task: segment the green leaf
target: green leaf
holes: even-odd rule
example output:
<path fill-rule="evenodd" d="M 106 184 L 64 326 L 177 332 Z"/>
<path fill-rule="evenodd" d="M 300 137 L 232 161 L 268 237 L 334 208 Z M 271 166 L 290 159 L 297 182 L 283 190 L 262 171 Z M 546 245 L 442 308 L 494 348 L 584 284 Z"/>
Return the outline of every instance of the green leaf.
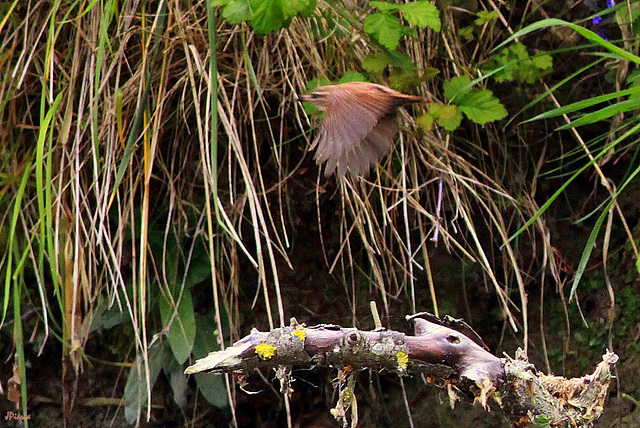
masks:
<path fill-rule="evenodd" d="M 423 28 L 429 27 L 436 31 L 441 31 L 441 23 L 438 10 L 435 5 L 426 0 L 422 0 L 420 1 L 415 1 L 401 5 L 399 8 L 402 12 L 405 19 L 411 24 Z"/>
<path fill-rule="evenodd" d="M 343 76 L 338 82 L 339 83 L 358 82 L 362 82 L 367 81 L 364 75 L 361 73 L 354 71 L 347 71 Z"/>
<path fill-rule="evenodd" d="M 251 0 L 250 2 L 253 13 L 251 17 L 251 24 L 254 31 L 258 34 L 266 34 L 285 27 L 285 17 L 283 0 Z"/>
<path fill-rule="evenodd" d="M 251 16 L 251 12 L 250 5 L 248 0 L 231 0 L 225 7 L 222 12 L 222 16 L 232 25 L 236 25 L 242 22 L 249 20 Z"/>
<path fill-rule="evenodd" d="M 453 101 L 457 96 L 461 96 L 471 91 L 471 81 L 469 77 L 465 76 L 457 76 L 448 81 L 445 81 L 443 85 L 444 92 L 444 96 L 449 100 Z"/>
<path fill-rule="evenodd" d="M 375 13 L 366 17 L 364 21 L 364 31 L 369 34 L 382 45 L 390 50 L 394 50 L 398 45 L 402 30 L 402 26 L 399 20 L 389 13 Z"/>
<path fill-rule="evenodd" d="M 189 288 L 194 285 L 203 282 L 211 277 L 211 260 L 207 251 L 206 250 L 204 242 L 200 241 L 194 248 L 191 256 L 185 281 L 186 284 Z"/>
<path fill-rule="evenodd" d="M 420 75 L 417 69 L 411 70 L 400 70 L 396 72 L 391 73 L 389 77 L 389 81 L 390 87 L 398 91 L 403 92 L 407 92 L 421 84 L 423 80 Z"/>
<path fill-rule="evenodd" d="M 211 352 L 219 350 L 220 346 L 216 339 L 218 333 L 218 329 L 212 312 L 202 315 L 196 315 L 196 322 L 197 328 L 195 341 L 193 351 L 194 358 L 204 358 Z M 194 376 L 199 389 L 202 394 L 209 403 L 218 408 L 225 408 L 228 404 L 224 376 L 205 373 L 197 373 Z"/>
<path fill-rule="evenodd" d="M 458 35 L 466 41 L 469 41 L 473 39 L 474 33 L 474 27 L 470 26 L 465 26 L 467 27 L 463 27 L 458 30 Z"/>
<path fill-rule="evenodd" d="M 458 107 L 470 119 L 476 123 L 481 124 L 501 119 L 507 116 L 507 111 L 490 90 L 486 90 L 472 91 L 470 86 L 471 82 L 470 78 L 466 76 L 460 76 L 454 78 L 449 81 L 444 83 L 444 91 L 445 97 Z"/>
<path fill-rule="evenodd" d="M 553 65 L 553 61 L 551 55 L 545 53 L 539 52 L 532 58 L 532 62 L 535 67 L 542 70 L 548 69 L 552 69 Z"/>
<path fill-rule="evenodd" d="M 422 115 L 415 119 L 415 123 L 421 128 L 426 131 L 430 131 L 432 129 L 435 119 L 432 114 L 428 113 L 426 113 Z"/>
<path fill-rule="evenodd" d="M 186 406 L 187 402 L 187 394 L 188 390 L 187 381 L 187 376 L 182 368 L 183 367 L 177 367 L 169 372 L 165 369 L 165 373 L 168 377 L 171 388 L 174 401 L 178 406 L 182 407 Z"/>
<path fill-rule="evenodd" d="M 311 16 L 315 10 L 317 5 L 317 0 L 287 0 L 283 2 L 284 8 L 284 15 L 287 19 L 295 16 L 299 13 L 303 18 L 307 18 Z"/>
<path fill-rule="evenodd" d="M 125 417 L 128 423 L 133 423 L 137 420 L 138 413 L 145 405 L 147 394 L 147 377 L 144 371 L 145 366 L 141 356 L 137 356 L 135 364 L 131 368 L 126 383 L 123 397 Z M 160 341 L 153 346 L 149 348 L 148 354 L 149 372 L 148 377 L 152 388 L 161 370 L 167 366 L 170 356 L 170 354 L 164 342 Z"/>
<path fill-rule="evenodd" d="M 391 65 L 391 59 L 386 53 L 382 52 L 376 52 L 366 56 L 362 63 L 362 67 L 369 73 L 375 74 L 379 74 L 383 72 L 387 66 Z"/>
<path fill-rule="evenodd" d="M 494 98 L 492 91 L 488 90 L 481 90 L 468 93 L 461 98 L 457 104 L 461 111 L 470 119 L 474 122 L 483 125 L 488 122 L 502 119 L 506 117 L 508 113 L 505 108 L 495 96 Z"/>
<path fill-rule="evenodd" d="M 494 10 L 495 11 L 488 12 L 490 11 L 481 11 L 477 13 L 478 17 L 475 21 L 475 25 L 481 26 L 483 25 L 499 18 L 499 12 Z"/>
<path fill-rule="evenodd" d="M 370 1 L 369 4 L 370 6 L 375 7 L 382 11 L 389 11 L 398 10 L 399 6 L 399 5 L 381 1 Z"/>
<path fill-rule="evenodd" d="M 429 112 L 433 117 L 444 129 L 448 131 L 452 131 L 459 127 L 462 119 L 462 112 L 454 105 L 450 105 L 432 104 L 429 109 Z"/>
<path fill-rule="evenodd" d="M 168 300 L 165 294 L 162 294 L 160 300 L 160 310 L 162 322 L 165 327 L 169 327 L 167 337 L 170 346 L 175 358 L 180 365 L 185 362 L 190 355 L 193 347 L 196 331 L 195 324 L 193 303 L 191 294 L 189 290 L 184 290 L 183 292 L 176 311 L 174 311 L 174 302 L 180 297 L 179 292 L 176 292 L 172 301 Z"/>
<path fill-rule="evenodd" d="M 527 83 L 534 83 L 553 70 L 553 64 L 552 57 L 548 54 L 544 52 L 539 52 L 532 57 L 530 57 L 525 46 L 519 43 L 515 43 L 492 57 L 484 69 L 486 71 L 497 70 L 492 76 L 499 82 L 515 80 Z"/>
<path fill-rule="evenodd" d="M 316 88 L 320 86 L 325 86 L 331 84 L 331 81 L 325 78 L 315 78 L 308 81 L 306 89 L 307 93 L 311 92 Z"/>
<path fill-rule="evenodd" d="M 398 67 L 404 70 L 412 70 L 416 68 L 415 64 L 412 61 L 410 57 L 406 54 L 398 51 L 393 50 L 388 52 L 390 58 L 394 67 Z"/>

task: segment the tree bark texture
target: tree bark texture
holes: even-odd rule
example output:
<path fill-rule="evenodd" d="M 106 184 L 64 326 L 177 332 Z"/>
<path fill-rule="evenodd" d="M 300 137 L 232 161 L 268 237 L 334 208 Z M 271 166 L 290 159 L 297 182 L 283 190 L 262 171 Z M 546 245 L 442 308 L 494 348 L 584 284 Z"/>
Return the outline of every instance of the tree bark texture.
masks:
<path fill-rule="evenodd" d="M 501 409 L 516 426 L 589 426 L 602 413 L 611 375 L 611 366 L 619 359 L 614 353 L 606 352 L 593 374 L 571 379 L 543 374 L 537 371 L 520 349 L 514 358 L 500 358 L 490 353 L 476 334 L 465 324 L 450 318 L 444 321 L 425 314 L 407 317 L 415 322 L 415 336 L 385 329 L 367 331 L 330 325 L 307 327 L 299 324 L 292 318 L 290 326 L 263 332 L 253 329 L 251 333 L 227 349 L 213 352 L 186 369 L 187 374 L 202 372 L 219 373 L 233 373 L 241 385 L 246 375 L 259 368 L 273 368 L 281 382 L 281 391 L 288 394 L 291 390 L 289 379 L 291 366 L 313 366 L 338 368 L 339 401 L 331 413 L 346 426 L 357 424 L 357 406 L 354 394 L 354 374 L 365 369 L 393 373 L 399 376 L 422 375 L 429 381 L 447 390 L 452 407 L 457 399 L 473 400 L 487 409 Z"/>

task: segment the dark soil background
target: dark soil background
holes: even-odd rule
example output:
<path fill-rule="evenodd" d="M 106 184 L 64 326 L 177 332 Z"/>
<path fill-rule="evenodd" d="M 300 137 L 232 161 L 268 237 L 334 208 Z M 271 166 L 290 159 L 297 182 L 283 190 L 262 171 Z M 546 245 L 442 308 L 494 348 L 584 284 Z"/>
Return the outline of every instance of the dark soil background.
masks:
<path fill-rule="evenodd" d="M 600 239 L 578 289 L 579 302 L 566 302 L 573 277 L 595 220 L 576 221 L 599 206 L 608 197 L 589 168 L 544 215 L 562 277 L 553 279 L 547 268 L 538 265 L 540 247 L 519 249 L 524 260 L 531 259 L 527 289 L 530 327 L 529 359 L 539 370 L 573 378 L 591 373 L 608 347 L 620 356 L 604 413 L 595 427 L 640 427 L 640 363 L 640 278 L 624 230 L 614 220 L 605 279 Z M 374 325 L 368 302 L 374 299 L 380 307 L 380 293 L 362 270 L 355 269 L 358 287 L 354 290 L 343 280 L 351 274 L 349 267 L 330 273 L 328 263 L 342 250 L 339 223 L 342 208 L 336 178 L 322 179 L 320 197 L 316 200 L 317 168 L 310 154 L 304 154 L 304 140 L 291 141 L 290 165 L 302 164 L 286 182 L 287 212 L 283 214 L 291 228 L 291 243 L 288 254 L 293 270 L 280 258 L 278 268 L 285 314 L 309 325 L 326 323 L 372 329 Z M 135 359 L 132 328 L 125 322 L 93 331 L 86 345 L 82 369 L 75 382 L 62 387 L 61 338 L 44 340 L 41 315 L 34 309 L 23 313 L 24 332 L 38 332 L 28 339 L 26 354 L 30 426 L 49 428 L 63 426 L 62 396 L 65 390 L 76 397 L 68 427 L 127 427 L 122 399 L 129 370 Z M 499 412 L 488 413 L 468 402 L 460 402 L 451 410 L 447 393 L 417 377 L 398 378 L 390 375 L 364 372 L 358 376 L 357 396 L 360 427 L 410 427 L 409 412 L 416 427 L 505 427 L 510 425 Z M 480 267 L 441 245 L 428 241 L 429 259 L 441 314 L 463 319 L 477 331 L 495 355 L 513 355 L 522 342 L 522 333 L 514 333 L 505 320 L 492 285 L 488 283 Z M 503 180 L 513 183 L 514 190 L 532 177 L 541 153 L 555 161 L 574 145 L 569 131 L 553 132 L 558 123 L 535 123 L 504 129 L 505 150 L 501 152 L 486 136 L 475 142 L 479 127 L 469 124 L 456 132 L 455 144 L 477 143 L 477 152 L 466 154 L 470 160 L 477 153 L 501 153 L 495 164 L 525 157 L 530 163 Z M 142 415 L 141 427 L 231 427 L 232 409 L 212 407 L 198 391 L 194 378 L 188 380 L 185 406 L 175 402 L 171 377 L 163 370 L 153 388 L 150 422 Z M 337 372 L 329 370 L 294 368 L 291 409 L 294 427 L 340 427 L 329 412 L 338 399 L 332 382 Z M 244 391 L 234 383 L 235 413 L 239 427 L 286 427 L 286 409 L 273 371 L 249 375 Z M 231 308 L 238 320 L 235 339 L 250 333 L 251 329 L 268 330 L 268 322 L 256 272 L 248 260 L 240 258 L 237 307 Z M 562 104 L 615 90 L 605 77 L 612 70 L 603 65 L 588 77 L 555 93 Z M 636 242 L 640 244 L 640 179 L 636 178 L 618 199 Z M 391 313 L 381 321 L 386 327 L 411 334 L 411 327 L 403 317 L 411 312 L 409 291 L 405 289 L 388 297 Z M 514 113 L 540 93 L 540 88 L 516 87 L 509 83 L 491 83 L 493 92 Z M 0 331 L 0 393 L 5 394 L 14 362 L 13 321 L 8 321 Z M 592 15 L 596 2 L 546 1 L 545 12 L 571 21 Z M 558 82 L 592 60 L 589 56 L 570 50 L 558 53 L 549 82 Z M 558 50 L 581 43 L 572 33 L 558 30 L 527 39 L 529 49 Z M 627 170 L 639 167 L 636 146 L 602 167 L 607 176 L 617 183 Z M 197 315 L 210 315 L 214 304 L 209 277 L 191 288 Z M 257 159 L 268 188 L 279 183 L 270 144 L 265 143 Z M 550 174 L 538 180 L 534 199 L 541 206 L 567 178 Z M 433 311 L 425 272 L 416 271 L 416 302 L 418 311 Z M 0 400 L 0 426 L 19 427 L 21 423 L 4 418 L 16 409 L 4 394 Z M 156 214 L 164 213 L 167 190 L 160 179 L 151 184 L 157 187 Z M 357 267 L 366 264 L 365 247 L 353 238 L 351 251 Z M 617 297 L 612 327 L 609 332 L 609 301 L 607 277 Z M 35 276 L 27 278 L 32 308 L 38 308 Z M 174 141 L 164 141 L 160 156 L 165 160 L 174 156 Z M 609 122 L 588 129 L 593 136 L 609 132 Z M 161 330 L 160 315 L 152 314 L 151 335 Z M 516 16 L 529 2 L 515 2 L 510 12 Z M 620 37 L 613 25 L 597 31 L 607 31 L 607 37 Z M 194 167 L 189 178 L 200 183 L 202 172 Z M 497 269 L 502 266 L 500 249 L 493 248 Z M 267 196 L 274 207 L 279 205 L 277 191 Z M 488 231 L 482 246 L 490 248 L 494 239 Z M 285 125 L 295 130 L 297 126 L 292 112 Z M 514 302 L 519 302 L 516 283 L 510 284 Z M 280 127 L 280 117 L 270 117 L 274 128 Z M 273 106 L 282 101 L 275 96 L 267 101 Z M 53 308 L 52 318 L 60 318 L 59 309 Z M 197 195 L 201 189 L 195 184 L 191 190 Z M 254 233 L 247 227 L 244 237 Z M 558 165 L 550 160 L 548 169 Z"/>

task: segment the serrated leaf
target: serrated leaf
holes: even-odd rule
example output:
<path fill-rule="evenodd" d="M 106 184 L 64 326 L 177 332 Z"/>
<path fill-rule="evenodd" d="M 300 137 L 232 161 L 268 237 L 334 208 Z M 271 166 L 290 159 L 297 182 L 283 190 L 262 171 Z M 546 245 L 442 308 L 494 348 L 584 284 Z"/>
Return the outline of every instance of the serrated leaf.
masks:
<path fill-rule="evenodd" d="M 339 83 L 358 82 L 362 82 L 366 81 L 366 80 L 365 76 L 361 73 L 354 71 L 347 71 L 338 82 Z"/>
<path fill-rule="evenodd" d="M 478 17 L 475 21 L 475 25 L 481 26 L 483 25 L 499 18 L 499 12 L 494 10 L 495 11 L 488 12 L 490 11 L 481 11 L 477 13 Z"/>
<path fill-rule="evenodd" d="M 417 30 L 414 28 L 408 26 L 402 25 L 401 25 L 400 29 L 400 33 L 401 37 L 413 37 L 417 36 Z"/>
<path fill-rule="evenodd" d="M 408 55 L 402 52 L 393 50 L 388 52 L 390 58 L 394 67 L 398 67 L 404 70 L 411 70 L 416 68 L 416 66 Z"/>
<path fill-rule="evenodd" d="M 462 113 L 456 105 L 450 105 L 432 104 L 429 109 L 429 112 L 437 122 L 439 124 L 447 131 L 452 131 L 459 127 L 462 119 Z"/>
<path fill-rule="evenodd" d="M 287 0 L 283 2 L 284 10 L 284 14 L 285 18 L 290 18 L 295 16 L 299 13 L 303 18 L 307 18 L 312 15 L 317 5 L 317 0 Z"/>
<path fill-rule="evenodd" d="M 174 316 L 174 306 L 163 293 L 160 298 L 160 312 L 162 321 L 164 326 L 169 328 L 167 334 L 168 341 L 175 358 L 179 364 L 183 364 L 190 355 L 193 347 L 196 332 L 193 302 L 191 294 L 189 290 L 184 290 L 180 299 L 175 317 Z M 177 301 L 180 293 L 176 292 L 173 301 Z"/>
<path fill-rule="evenodd" d="M 283 0 L 251 0 L 250 2 L 252 11 L 251 22 L 254 31 L 258 34 L 265 34 L 284 28 L 285 24 L 285 17 Z"/>
<path fill-rule="evenodd" d="M 461 111 L 472 121 L 481 125 L 493 121 L 503 119 L 508 113 L 505 108 L 495 96 L 494 98 L 492 91 L 488 90 L 481 90 L 468 93 L 461 98 L 457 104 Z"/>
<path fill-rule="evenodd" d="M 426 81 L 433 78 L 439 74 L 440 72 L 439 70 L 433 67 L 426 67 L 426 68 L 422 70 L 422 78 L 425 82 Z"/>
<path fill-rule="evenodd" d="M 383 72 L 387 66 L 391 64 L 391 59 L 386 53 L 382 52 L 376 52 L 366 56 L 362 63 L 362 67 L 369 73 L 375 74 L 379 74 Z"/>
<path fill-rule="evenodd" d="M 443 88 L 445 97 L 449 100 L 454 100 L 454 98 L 459 97 L 471 91 L 471 87 L 469 86 L 471 82 L 470 78 L 466 76 L 457 76 L 448 81 L 444 81 Z"/>
<path fill-rule="evenodd" d="M 494 56 L 489 60 L 488 67 L 484 70 L 498 70 L 493 76 L 496 81 L 500 82 L 514 80 L 527 83 L 533 83 L 552 71 L 553 71 L 553 61 L 550 55 L 542 51 L 531 57 L 527 51 L 526 47 L 519 43 L 515 43 Z"/>
<path fill-rule="evenodd" d="M 411 89 L 419 85 L 423 80 L 416 69 L 411 70 L 400 70 L 399 72 L 395 72 L 391 73 L 389 77 L 389 81 L 390 87 L 398 91 L 403 92 L 407 92 Z"/>
<path fill-rule="evenodd" d="M 474 27 L 470 26 L 465 26 L 467 27 L 463 27 L 458 30 L 457 34 L 466 41 L 469 41 L 473 39 L 474 33 Z"/>
<path fill-rule="evenodd" d="M 416 125 L 426 131 L 430 131 L 432 128 L 435 120 L 433 116 L 429 113 L 425 113 L 417 118 L 415 120 Z"/>
<path fill-rule="evenodd" d="M 551 55 L 544 53 L 538 53 L 532 58 L 532 62 L 534 66 L 541 70 L 550 69 L 552 69 L 553 65 L 553 60 L 551 56 Z"/>
<path fill-rule="evenodd" d="M 394 50 L 398 45 L 401 34 L 402 25 L 397 18 L 390 14 L 385 12 L 386 13 L 375 13 L 366 17 L 364 21 L 364 31 L 369 34 L 383 46 L 390 50 Z"/>
<path fill-rule="evenodd" d="M 400 8 L 405 19 L 411 24 L 423 28 L 429 27 L 436 31 L 441 31 L 441 23 L 439 15 L 439 11 L 435 5 L 426 0 L 421 0 L 419 1 L 415 1 L 401 5 Z"/>
<path fill-rule="evenodd" d="M 389 2 L 377 1 L 370 1 L 369 4 L 370 6 L 375 7 L 382 11 L 389 11 L 396 10 L 400 7 L 396 4 L 388 3 Z"/>
<path fill-rule="evenodd" d="M 250 19 L 251 13 L 250 5 L 248 0 L 231 0 L 225 7 L 222 12 L 222 15 L 230 24 L 235 25 L 239 24 Z"/>

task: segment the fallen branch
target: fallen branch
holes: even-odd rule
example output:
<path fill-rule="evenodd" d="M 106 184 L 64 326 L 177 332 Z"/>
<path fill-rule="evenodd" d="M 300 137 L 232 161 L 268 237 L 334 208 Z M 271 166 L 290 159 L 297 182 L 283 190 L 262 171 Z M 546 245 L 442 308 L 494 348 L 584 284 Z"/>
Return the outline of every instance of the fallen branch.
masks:
<path fill-rule="evenodd" d="M 407 317 L 415 322 L 415 336 L 384 329 L 367 331 L 330 325 L 307 327 L 299 324 L 292 318 L 290 326 L 263 332 L 253 329 L 251 333 L 225 350 L 213 352 L 186 369 L 187 374 L 202 372 L 219 373 L 233 373 L 242 386 L 246 375 L 259 368 L 273 368 L 281 382 L 282 393 L 291 393 L 290 378 L 291 366 L 314 366 L 338 368 L 339 401 L 331 413 L 347 427 L 348 412 L 351 407 L 351 426 L 357 422 L 354 374 L 364 369 L 394 373 L 400 376 L 422 374 L 432 383 L 447 389 L 452 407 L 457 399 L 469 399 L 479 403 L 487 410 L 500 408 L 515 425 L 587 426 L 601 415 L 609 384 L 611 366 L 619 357 L 608 351 L 592 375 L 571 379 L 538 373 L 520 349 L 514 358 L 499 358 L 490 353 L 470 328 L 450 318 L 443 321 L 425 314 L 418 315 L 428 317 L 431 321 L 415 316 Z"/>

